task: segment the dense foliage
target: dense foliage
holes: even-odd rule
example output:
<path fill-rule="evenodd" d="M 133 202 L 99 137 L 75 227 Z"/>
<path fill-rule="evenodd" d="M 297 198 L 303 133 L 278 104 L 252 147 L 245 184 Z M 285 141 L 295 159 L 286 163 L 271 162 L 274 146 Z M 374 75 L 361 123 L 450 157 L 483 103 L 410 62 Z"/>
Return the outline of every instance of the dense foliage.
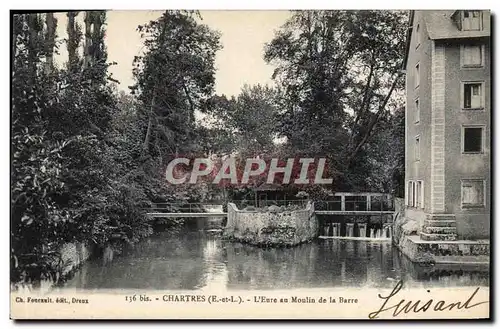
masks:
<path fill-rule="evenodd" d="M 159 19 L 138 28 L 145 36 L 146 55 L 136 59 L 135 74 L 138 82 L 134 88 L 135 96 L 117 92 L 114 80 L 109 76 L 106 47 L 104 43 L 106 12 L 102 11 L 84 12 L 84 27 L 79 25 L 76 18 L 83 13 L 68 12 L 67 39 L 68 57 L 61 69 L 54 63 L 54 56 L 60 44 L 56 38 L 57 19 L 51 14 L 20 14 L 13 17 L 12 124 L 12 170 L 11 185 L 12 197 L 11 242 L 12 282 L 30 282 L 42 279 L 59 280 L 62 267 L 59 251 L 63 243 L 81 241 L 101 248 L 110 243 L 132 243 L 153 232 L 151 226 L 145 219 L 143 209 L 152 201 L 177 200 L 181 198 L 198 198 L 200 192 L 169 190 L 162 181 L 161 166 L 163 154 L 190 151 L 195 134 L 194 112 L 212 92 L 214 80 L 214 55 L 219 46 L 217 34 L 203 25 L 198 25 L 190 12 L 167 12 Z M 83 49 L 83 56 L 79 55 L 78 49 Z"/>
<path fill-rule="evenodd" d="M 81 241 L 101 248 L 109 244 L 133 243 L 153 232 L 142 210 L 152 202 L 185 201 L 201 201 L 215 195 L 229 197 L 232 187 L 203 184 L 172 187 L 164 182 L 165 164 L 174 157 L 181 155 L 252 157 L 258 155 L 266 157 L 328 157 L 329 173 L 336 177 L 333 186 L 309 188 L 306 194 L 314 199 L 336 190 L 381 191 L 400 194 L 404 172 L 404 119 L 400 65 L 403 54 L 405 15 L 400 12 L 376 11 L 296 11 L 264 49 L 264 59 L 275 66 L 275 86 L 244 86 L 239 96 L 214 95 L 216 52 L 222 48 L 219 33 L 200 23 L 198 12 L 182 11 L 166 11 L 159 18 L 137 27 L 145 42 L 141 54 L 133 60 L 133 73 L 136 81 L 129 94 L 117 91 L 116 82 L 110 75 L 105 41 L 106 11 L 67 12 L 67 40 L 62 41 L 56 34 L 58 19 L 52 14 L 18 14 L 13 17 L 11 171 L 11 261 L 13 282 L 30 282 L 42 279 L 61 280 L 60 246 L 69 242 Z M 67 47 L 67 57 L 60 66 L 55 60 L 60 47 Z M 83 14 L 84 25 L 77 23 Z"/>
<path fill-rule="evenodd" d="M 405 41 L 404 28 L 407 18 L 404 12 L 382 11 L 298 11 L 293 14 L 265 49 L 265 60 L 277 66 L 274 75 L 281 97 L 280 131 L 287 139 L 289 147 L 296 152 L 302 152 L 312 155 L 329 155 L 331 170 L 336 176 L 334 185 L 337 190 L 366 190 L 379 187 L 367 185 L 366 178 L 372 176 L 369 157 L 370 149 L 369 141 L 381 126 L 382 122 L 403 106 L 401 97 L 403 86 L 401 72 Z"/>

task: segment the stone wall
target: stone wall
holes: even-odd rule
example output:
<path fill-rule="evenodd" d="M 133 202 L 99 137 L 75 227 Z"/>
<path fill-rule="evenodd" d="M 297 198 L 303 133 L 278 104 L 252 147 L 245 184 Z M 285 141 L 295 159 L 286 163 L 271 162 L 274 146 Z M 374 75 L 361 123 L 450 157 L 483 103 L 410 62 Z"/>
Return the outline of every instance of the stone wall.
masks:
<path fill-rule="evenodd" d="M 78 267 L 84 262 L 91 256 L 91 249 L 86 244 L 78 242 L 72 243 L 67 243 L 63 245 L 60 251 L 62 263 L 61 275 L 65 276 Z"/>
<path fill-rule="evenodd" d="M 291 246 L 310 241 L 318 236 L 318 221 L 314 211 L 313 203 L 309 202 L 305 210 L 283 211 L 273 212 L 269 211 L 265 212 L 242 210 L 238 210 L 234 203 L 228 204 L 227 223 L 224 232 L 224 236 L 228 238 L 255 245 L 264 246 Z"/>
<path fill-rule="evenodd" d="M 418 232 L 419 224 L 414 220 L 406 216 L 406 212 L 404 200 L 403 198 L 395 198 L 395 211 L 393 223 L 393 234 L 392 236 L 393 244 L 400 247 L 400 242 L 403 240 L 404 236 L 411 235 L 416 235 Z"/>
<path fill-rule="evenodd" d="M 86 244 L 78 242 L 64 244 L 59 250 L 61 258 L 55 265 L 59 267 L 59 271 L 58 278 L 67 278 L 92 255 L 91 248 Z M 11 283 L 11 290 L 23 293 L 29 293 L 35 290 L 43 294 L 51 292 L 54 288 L 55 282 L 51 279 L 47 279 L 36 282 L 25 283 L 23 282 Z"/>

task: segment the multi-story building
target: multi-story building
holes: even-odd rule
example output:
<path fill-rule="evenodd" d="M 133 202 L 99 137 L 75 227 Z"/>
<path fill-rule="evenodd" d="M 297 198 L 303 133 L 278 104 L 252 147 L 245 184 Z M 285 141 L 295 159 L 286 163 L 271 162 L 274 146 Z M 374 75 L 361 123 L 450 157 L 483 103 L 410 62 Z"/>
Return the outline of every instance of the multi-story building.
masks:
<path fill-rule="evenodd" d="M 406 116 L 405 149 L 406 217 L 418 221 L 420 228 L 419 232 L 421 240 L 465 240 L 490 238 L 490 207 L 491 179 L 490 173 L 491 153 L 490 136 L 491 132 L 490 69 L 491 64 L 490 49 L 490 12 L 482 10 L 454 10 L 448 11 L 411 11 L 405 63 L 406 71 Z"/>

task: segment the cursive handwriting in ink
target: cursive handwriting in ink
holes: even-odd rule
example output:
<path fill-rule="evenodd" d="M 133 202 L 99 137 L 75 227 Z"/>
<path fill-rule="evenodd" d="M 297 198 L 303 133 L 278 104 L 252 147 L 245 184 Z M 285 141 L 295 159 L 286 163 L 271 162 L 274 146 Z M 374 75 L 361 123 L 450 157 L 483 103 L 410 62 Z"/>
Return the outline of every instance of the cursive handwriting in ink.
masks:
<path fill-rule="evenodd" d="M 376 319 L 383 312 L 393 310 L 392 316 L 395 317 L 402 313 L 406 313 L 415 312 L 413 313 L 425 312 L 430 309 L 437 311 L 449 311 L 455 308 L 459 310 L 472 308 L 482 304 L 489 303 L 489 301 L 483 301 L 472 304 L 472 301 L 480 288 L 478 286 L 465 302 L 458 301 L 448 302 L 443 300 L 435 301 L 433 298 L 426 301 L 419 300 L 415 301 L 401 299 L 397 304 L 392 304 L 394 301 L 393 297 L 397 295 L 403 286 L 403 281 L 400 280 L 388 296 L 383 296 L 378 293 L 378 297 L 384 301 L 381 307 L 376 311 L 369 313 L 368 317 L 371 319 Z M 430 290 L 426 291 L 430 293 Z"/>

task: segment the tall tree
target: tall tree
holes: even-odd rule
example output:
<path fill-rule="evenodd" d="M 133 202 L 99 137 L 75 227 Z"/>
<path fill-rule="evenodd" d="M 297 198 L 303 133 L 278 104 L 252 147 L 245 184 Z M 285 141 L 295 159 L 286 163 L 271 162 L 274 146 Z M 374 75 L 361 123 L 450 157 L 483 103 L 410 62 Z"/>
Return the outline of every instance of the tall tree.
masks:
<path fill-rule="evenodd" d="M 15 15 L 13 21 L 12 110 L 12 175 L 11 179 L 12 201 L 12 280 L 28 282 L 43 279 L 60 280 L 62 265 L 59 250 L 65 242 L 82 241 L 102 246 L 117 239 L 132 241 L 150 233 L 150 226 L 143 218 L 138 203 L 146 199 L 141 189 L 134 185 L 133 138 L 122 138 L 124 130 L 116 128 L 114 119 L 118 111 L 118 104 L 108 79 L 103 33 L 94 31 L 88 65 L 82 66 L 77 50 L 81 40 L 80 28 L 76 22 L 76 12 L 68 13 L 68 64 L 65 69 L 46 69 L 53 49 L 57 49 L 53 28 L 55 24 L 50 15 L 34 14 Z M 100 23 L 105 21 L 105 12 L 99 12 Z M 131 153 L 121 154 L 124 148 L 129 148 Z M 94 29 L 101 29 L 99 22 Z"/>
<path fill-rule="evenodd" d="M 47 73 L 51 72 L 53 69 L 53 64 L 54 59 L 53 58 L 55 46 L 56 39 L 57 19 L 55 18 L 53 13 L 47 13 L 45 21 L 46 26 L 45 41 L 45 65 Z"/>
<path fill-rule="evenodd" d="M 107 53 L 105 43 L 104 41 L 105 31 L 104 27 L 106 22 L 106 11 L 87 11 L 84 18 L 85 26 L 85 40 L 83 53 L 84 55 L 83 66 L 86 68 L 95 68 L 91 71 L 93 72 L 92 81 L 95 83 L 102 84 L 107 77 L 103 72 L 107 72 L 101 68 L 108 66 L 107 65 Z"/>
<path fill-rule="evenodd" d="M 76 19 L 78 13 L 77 11 L 67 12 L 68 23 L 66 28 L 68 36 L 67 44 L 68 54 L 68 61 L 67 63 L 68 67 L 71 71 L 75 71 L 79 70 L 80 64 L 80 59 L 78 53 L 78 49 L 80 45 L 82 34 L 81 28 Z"/>
<path fill-rule="evenodd" d="M 46 39 L 43 34 L 43 14 L 22 14 L 13 16 L 13 41 L 12 90 L 11 185 L 11 241 L 12 281 L 28 281 L 40 279 L 57 279 L 54 267 L 58 265 L 55 251 L 68 237 L 68 215 L 57 203 L 58 197 L 64 193 L 63 168 L 62 154 L 69 140 L 53 135 L 49 123 L 50 114 L 59 101 L 53 91 L 53 87 L 59 78 L 54 74 L 48 75 L 44 67 L 44 54 L 47 50 L 44 40 L 52 41 L 51 37 Z"/>
<path fill-rule="evenodd" d="M 147 124 L 144 128 L 143 153 L 156 157 L 161 161 L 166 154 L 175 154 L 181 152 L 188 152 L 193 149 L 192 141 L 196 138 L 195 111 L 203 110 L 206 100 L 212 95 L 215 79 L 215 68 L 214 64 L 216 51 L 220 49 L 219 34 L 196 21 L 197 13 L 182 11 L 166 11 L 159 19 L 138 27 L 139 32 L 145 37 L 144 44 L 146 50 L 144 55 L 136 57 L 134 61 L 134 75 L 136 79 L 136 85 L 132 87 L 142 105 L 139 112 Z"/>
<path fill-rule="evenodd" d="M 283 113 L 281 117 L 281 133 L 287 137 L 288 145 L 298 152 L 329 156 L 331 173 L 337 173 L 336 188 L 349 188 L 363 181 L 354 182 L 346 179 L 348 172 L 354 170 L 353 165 L 364 158 L 363 147 L 373 134 L 376 125 L 386 112 L 395 107 L 399 99 L 395 96 L 402 87 L 399 71 L 404 50 L 404 29 L 406 16 L 403 12 L 380 11 L 296 11 L 265 48 L 265 59 L 277 67 L 273 76 L 281 90 Z"/>

